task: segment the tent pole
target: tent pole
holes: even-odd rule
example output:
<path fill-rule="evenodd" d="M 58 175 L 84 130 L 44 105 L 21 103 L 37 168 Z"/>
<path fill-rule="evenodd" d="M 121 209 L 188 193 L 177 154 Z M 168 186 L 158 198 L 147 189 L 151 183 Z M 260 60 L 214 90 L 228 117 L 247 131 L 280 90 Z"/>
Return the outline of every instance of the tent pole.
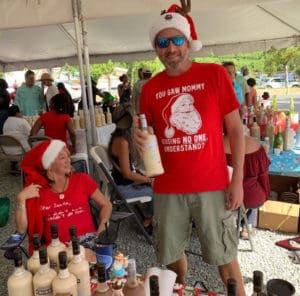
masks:
<path fill-rule="evenodd" d="M 91 124 L 89 117 L 85 87 L 85 82 L 83 65 L 82 50 L 82 42 L 80 32 L 80 26 L 78 12 L 78 4 L 76 0 L 72 0 L 72 4 L 74 21 L 76 38 L 77 52 L 78 61 L 80 77 L 81 88 L 82 90 L 82 97 L 83 107 L 85 122 L 86 137 L 88 152 L 92 146 Z"/>
<path fill-rule="evenodd" d="M 90 63 L 88 45 L 87 33 L 86 24 L 85 20 L 82 14 L 81 5 L 81 0 L 77 0 L 78 2 L 80 20 L 81 20 L 82 35 L 83 45 L 83 52 L 84 56 L 85 70 L 87 85 L 88 95 L 89 109 L 91 126 L 92 140 L 93 145 L 99 144 L 98 143 L 96 131 L 96 126 L 95 117 L 94 106 L 92 88 L 90 73 Z"/>

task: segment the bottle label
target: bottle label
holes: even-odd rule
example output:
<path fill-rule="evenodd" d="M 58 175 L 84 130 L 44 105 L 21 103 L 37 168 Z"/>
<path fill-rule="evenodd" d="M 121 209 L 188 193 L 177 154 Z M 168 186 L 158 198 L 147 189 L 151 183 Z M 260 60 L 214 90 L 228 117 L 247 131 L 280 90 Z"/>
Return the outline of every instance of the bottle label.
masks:
<path fill-rule="evenodd" d="M 52 287 L 45 287 L 43 288 L 39 288 L 35 290 L 35 296 L 40 295 L 47 296 L 51 296 L 52 294 Z"/>

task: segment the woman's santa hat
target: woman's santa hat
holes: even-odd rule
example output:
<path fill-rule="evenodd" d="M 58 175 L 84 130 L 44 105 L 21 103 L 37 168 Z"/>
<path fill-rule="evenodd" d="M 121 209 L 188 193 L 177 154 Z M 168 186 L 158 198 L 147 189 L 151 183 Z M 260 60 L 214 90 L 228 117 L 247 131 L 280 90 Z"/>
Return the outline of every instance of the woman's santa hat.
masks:
<path fill-rule="evenodd" d="M 158 33 L 165 29 L 170 28 L 174 28 L 182 32 L 189 42 L 190 46 L 190 50 L 194 52 L 199 50 L 202 48 L 202 44 L 200 40 L 198 40 L 193 20 L 189 15 L 184 16 L 177 12 L 181 10 L 181 7 L 175 4 L 172 4 L 166 13 L 162 14 L 154 23 L 151 27 L 149 34 L 151 43 L 154 49 L 155 47 L 156 35 L 157 37 Z"/>
<path fill-rule="evenodd" d="M 44 186 L 48 184 L 48 180 L 44 176 L 45 170 L 49 169 L 51 165 L 57 157 L 61 150 L 66 146 L 65 142 L 58 140 L 47 140 L 37 145 L 28 152 L 24 158 L 21 163 L 21 170 L 25 173 L 26 179 L 26 186 L 32 183 L 38 184 Z"/>

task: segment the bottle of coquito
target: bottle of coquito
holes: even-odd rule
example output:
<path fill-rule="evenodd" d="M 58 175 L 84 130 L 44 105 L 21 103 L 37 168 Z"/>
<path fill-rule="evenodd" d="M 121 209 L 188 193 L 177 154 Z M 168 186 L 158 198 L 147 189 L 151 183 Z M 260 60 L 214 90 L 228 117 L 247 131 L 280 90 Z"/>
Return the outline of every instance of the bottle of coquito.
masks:
<path fill-rule="evenodd" d="M 33 275 L 39 270 L 40 266 L 39 254 L 40 242 L 40 238 L 38 234 L 33 234 L 33 238 L 32 236 L 33 242 L 33 250 L 34 248 L 33 254 L 29 260 L 27 262 L 27 268 Z"/>

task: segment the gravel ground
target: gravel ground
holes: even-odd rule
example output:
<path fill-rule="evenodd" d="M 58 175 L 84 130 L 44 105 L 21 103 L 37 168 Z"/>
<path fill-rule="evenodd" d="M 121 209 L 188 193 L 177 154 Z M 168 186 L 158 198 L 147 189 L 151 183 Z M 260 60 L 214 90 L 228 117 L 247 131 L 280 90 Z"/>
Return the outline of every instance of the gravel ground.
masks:
<path fill-rule="evenodd" d="M 289 253 L 285 250 L 274 245 L 276 241 L 295 236 L 286 234 L 262 230 L 258 230 L 254 238 L 255 251 L 251 252 L 249 242 L 247 241 L 240 241 L 238 254 L 245 285 L 247 291 L 247 295 L 251 295 L 252 289 L 252 276 L 253 270 L 261 270 L 265 276 L 265 281 L 274 278 L 281 278 L 290 281 L 297 289 L 296 295 L 300 296 L 300 264 L 294 264 L 289 257 Z M 129 221 L 122 223 L 117 243 L 117 250 L 122 252 L 132 258 L 136 258 L 138 272 L 145 273 L 148 267 L 157 266 L 153 249 L 138 232 L 134 224 Z M 14 206 L 16 194 L 21 189 L 21 180 L 19 175 L 15 176 L 7 174 L 7 170 L 9 165 L 3 161 L 0 165 L 0 196 L 8 196 L 11 201 L 11 208 L 10 217 L 7 225 L 0 229 L 0 242 L 5 241 L 10 234 L 14 232 Z M 224 294 L 224 289 L 222 283 L 217 275 L 217 269 L 204 263 L 199 256 L 188 255 L 189 266 L 187 283 L 191 284 L 200 279 L 211 289 Z M 7 290 L 6 285 L 7 279 L 13 270 L 13 263 L 3 257 L 3 251 L 0 251 L 0 296 L 7 296 Z M 199 251 L 199 245 L 194 232 L 188 249 L 195 252 Z"/>

